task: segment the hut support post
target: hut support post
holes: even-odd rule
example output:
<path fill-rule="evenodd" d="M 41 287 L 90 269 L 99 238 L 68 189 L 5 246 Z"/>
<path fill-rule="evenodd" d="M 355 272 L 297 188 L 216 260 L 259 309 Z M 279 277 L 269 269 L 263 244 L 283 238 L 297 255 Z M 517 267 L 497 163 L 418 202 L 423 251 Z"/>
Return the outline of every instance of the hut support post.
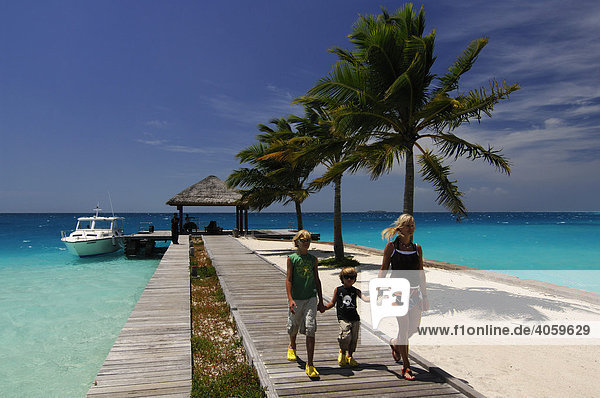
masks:
<path fill-rule="evenodd" d="M 181 233 L 183 230 L 183 206 L 177 206 L 177 208 L 179 212 L 179 232 Z"/>
<path fill-rule="evenodd" d="M 248 208 L 246 207 L 244 208 L 243 209 L 244 214 L 245 228 L 245 233 L 247 236 L 248 232 Z"/>

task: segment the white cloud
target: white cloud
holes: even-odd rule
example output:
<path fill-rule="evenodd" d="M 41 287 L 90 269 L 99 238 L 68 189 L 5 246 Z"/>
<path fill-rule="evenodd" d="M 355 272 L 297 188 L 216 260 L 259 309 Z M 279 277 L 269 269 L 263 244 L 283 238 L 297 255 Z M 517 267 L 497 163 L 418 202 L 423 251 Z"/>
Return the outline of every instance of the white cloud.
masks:
<path fill-rule="evenodd" d="M 240 150 L 231 148 L 221 147 L 197 147 L 180 145 L 170 144 L 168 140 L 154 139 L 137 139 L 136 141 L 143 144 L 153 146 L 159 149 L 167 151 L 184 153 L 197 154 L 214 154 L 223 155 L 221 154 L 231 155 L 236 153 Z"/>
<path fill-rule="evenodd" d="M 570 111 L 568 112 L 571 114 L 575 116 L 584 116 L 588 115 L 592 116 L 596 116 L 600 115 L 600 105 L 588 105 L 584 104 L 582 105 L 577 108 Z"/>
<path fill-rule="evenodd" d="M 162 120 L 151 120 L 144 123 L 148 126 L 156 128 L 164 128 L 168 126 L 169 124 L 169 122 Z"/>
<path fill-rule="evenodd" d="M 544 125 L 546 129 L 558 127 L 564 125 L 564 121 L 562 119 L 556 118 L 549 118 L 544 121 Z"/>
<path fill-rule="evenodd" d="M 260 96 L 261 99 L 254 101 L 243 101 L 225 94 L 214 95 L 206 97 L 202 100 L 215 111 L 220 117 L 236 121 L 242 124 L 248 124 L 255 126 L 259 123 L 268 123 L 272 118 L 286 117 L 291 114 L 302 114 L 303 108 L 298 105 L 292 105 L 291 103 L 295 97 L 288 91 L 270 84 L 265 87 L 268 93 L 268 97 Z"/>
<path fill-rule="evenodd" d="M 153 139 L 138 139 L 137 142 L 142 143 L 148 145 L 155 146 L 159 146 L 165 144 L 166 142 L 165 140 Z"/>

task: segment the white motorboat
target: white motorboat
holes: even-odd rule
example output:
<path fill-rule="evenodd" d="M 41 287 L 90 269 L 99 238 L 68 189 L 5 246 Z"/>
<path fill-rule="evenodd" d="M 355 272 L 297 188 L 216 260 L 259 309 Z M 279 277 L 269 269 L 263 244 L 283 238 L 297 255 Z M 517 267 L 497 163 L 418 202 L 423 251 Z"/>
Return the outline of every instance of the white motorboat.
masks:
<path fill-rule="evenodd" d="M 123 237 L 124 233 L 123 224 L 124 217 L 103 217 L 99 216 L 101 209 L 97 206 L 95 209 L 95 215 L 90 217 L 79 217 L 77 223 L 76 230 L 67 235 L 63 230 L 61 240 L 66 246 L 71 253 L 80 257 L 84 257 L 110 253 L 117 251 L 123 248 Z"/>

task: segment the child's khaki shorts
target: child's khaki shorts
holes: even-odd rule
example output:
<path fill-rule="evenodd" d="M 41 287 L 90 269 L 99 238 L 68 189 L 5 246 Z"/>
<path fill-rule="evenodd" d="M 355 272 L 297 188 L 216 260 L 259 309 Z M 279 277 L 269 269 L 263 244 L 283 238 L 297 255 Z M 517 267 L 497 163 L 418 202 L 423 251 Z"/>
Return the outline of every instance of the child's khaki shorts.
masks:
<path fill-rule="evenodd" d="M 305 300 L 294 300 L 297 306 L 294 314 L 289 310 L 288 315 L 287 330 L 289 335 L 294 335 L 298 333 L 304 334 L 308 337 L 314 337 L 317 329 L 316 317 L 317 311 L 317 297 L 313 297 Z"/>

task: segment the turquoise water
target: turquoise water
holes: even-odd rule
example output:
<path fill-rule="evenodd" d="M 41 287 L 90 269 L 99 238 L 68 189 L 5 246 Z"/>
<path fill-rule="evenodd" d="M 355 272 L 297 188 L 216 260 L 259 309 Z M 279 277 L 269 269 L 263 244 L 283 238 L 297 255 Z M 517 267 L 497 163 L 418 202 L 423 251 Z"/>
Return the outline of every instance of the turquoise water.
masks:
<path fill-rule="evenodd" d="M 532 279 L 594 292 L 600 292 L 600 213 L 596 212 L 570 213 L 474 213 L 458 225 L 449 214 L 433 213 L 415 214 L 416 228 L 414 240 L 422 245 L 425 258 L 510 274 L 521 278 Z M 386 243 L 380 239 L 380 231 L 399 214 L 370 214 L 365 217 L 349 217 L 344 222 L 343 241 L 383 249 Z M 322 238 L 332 240 L 332 232 L 328 231 Z M 371 224 L 368 219 L 376 219 Z"/>
<path fill-rule="evenodd" d="M 84 396 L 157 265 L 159 260 L 128 260 L 120 253 L 84 259 L 80 259 L 69 254 L 60 241 L 60 231 L 73 229 L 78 214 L 0 214 L 0 395 L 10 397 L 80 397 Z M 458 225 L 450 215 L 443 213 L 419 213 L 415 215 L 416 223 L 415 241 L 421 244 L 426 258 L 509 273 L 519 276 L 600 292 L 600 213 L 475 213 Z M 343 218 L 343 237 L 345 242 L 383 249 L 385 243 L 380 236 L 381 231 L 396 219 L 399 213 L 344 213 Z M 249 228 L 295 228 L 296 220 L 294 213 L 249 213 Z M 322 240 L 333 240 L 332 213 L 305 213 L 304 228 L 320 233 Z M 152 222 L 157 229 L 169 230 L 170 214 L 137 214 L 124 214 L 127 233 L 136 232 L 140 222 Z M 201 228 L 213 219 L 226 228 L 235 228 L 235 213 L 189 213 Z"/>
<path fill-rule="evenodd" d="M 0 215 L 0 365 L 0 395 L 4 397 L 84 397 L 110 349 L 158 264 L 158 260 L 128 260 L 120 253 L 93 258 L 80 259 L 69 254 L 59 241 L 63 215 Z M 73 226 L 72 217 L 68 217 L 68 228 Z"/>

